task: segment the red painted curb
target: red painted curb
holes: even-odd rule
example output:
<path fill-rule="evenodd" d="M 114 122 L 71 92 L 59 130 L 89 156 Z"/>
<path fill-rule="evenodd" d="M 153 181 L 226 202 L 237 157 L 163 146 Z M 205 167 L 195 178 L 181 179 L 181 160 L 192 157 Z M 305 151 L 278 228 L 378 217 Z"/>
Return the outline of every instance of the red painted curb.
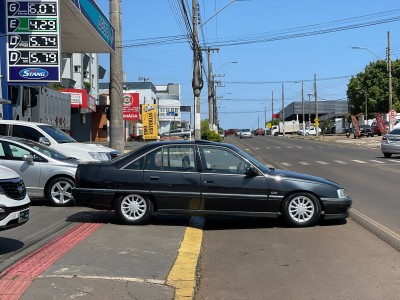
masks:
<path fill-rule="evenodd" d="M 83 223 L 75 226 L 64 234 L 22 259 L 4 271 L 0 276 L 0 300 L 10 300 L 19 299 L 32 282 L 43 272 L 53 264 L 61 257 L 83 240 L 99 228 L 103 224 L 99 223 Z"/>

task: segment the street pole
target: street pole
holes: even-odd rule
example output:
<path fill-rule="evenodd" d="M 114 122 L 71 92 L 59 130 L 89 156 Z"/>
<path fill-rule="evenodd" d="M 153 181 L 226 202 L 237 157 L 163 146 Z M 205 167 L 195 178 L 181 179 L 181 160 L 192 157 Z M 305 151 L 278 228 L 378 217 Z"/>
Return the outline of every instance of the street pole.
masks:
<path fill-rule="evenodd" d="M 315 106 L 315 118 L 318 119 L 318 108 L 317 93 L 316 78 L 316 74 L 314 74 L 314 90 Z M 319 119 L 318 122 L 318 126 L 316 126 L 316 136 L 317 138 L 319 134 L 318 130 L 319 132 Z"/>
<path fill-rule="evenodd" d="M 304 102 L 304 83 L 302 80 L 302 88 L 301 92 L 302 96 L 302 128 L 303 126 L 302 131 L 304 137 L 305 135 L 305 119 Z"/>
<path fill-rule="evenodd" d="M 271 124 L 273 127 L 274 123 L 274 93 L 272 90 L 272 106 L 271 110 L 272 114 L 272 124 Z"/>
<path fill-rule="evenodd" d="M 193 61 L 194 65 L 193 72 L 193 78 L 192 85 L 194 96 L 194 136 L 195 140 L 199 140 L 201 137 L 201 124 L 200 103 L 200 98 L 201 90 L 203 86 L 200 71 L 200 56 L 201 54 L 198 41 L 198 31 L 197 27 L 198 23 L 197 16 L 198 15 L 197 8 L 197 0 L 192 0 L 193 24 L 193 35 L 192 39 L 193 43 Z"/>
<path fill-rule="evenodd" d="M 122 51 L 122 41 L 121 18 L 121 1 L 117 0 L 110 0 L 110 4 L 109 8 L 110 12 L 110 21 L 115 30 L 115 52 L 111 52 L 110 57 L 110 89 L 109 93 L 110 97 L 110 109 L 111 107 L 110 116 L 110 147 L 116 149 L 122 154 L 124 153 L 125 142 L 124 138 L 123 115 L 123 88 L 122 84 L 123 78 Z"/>
<path fill-rule="evenodd" d="M 390 48 L 390 33 L 388 30 L 387 35 L 388 42 L 387 55 L 387 59 L 388 77 L 388 89 L 389 111 L 392 110 L 392 76 L 391 67 Z M 393 128 L 393 124 L 389 122 L 389 124 L 390 132 Z"/>
<path fill-rule="evenodd" d="M 284 105 L 284 83 L 282 83 L 282 125 L 283 129 L 282 130 L 283 136 L 285 136 L 285 120 Z"/>

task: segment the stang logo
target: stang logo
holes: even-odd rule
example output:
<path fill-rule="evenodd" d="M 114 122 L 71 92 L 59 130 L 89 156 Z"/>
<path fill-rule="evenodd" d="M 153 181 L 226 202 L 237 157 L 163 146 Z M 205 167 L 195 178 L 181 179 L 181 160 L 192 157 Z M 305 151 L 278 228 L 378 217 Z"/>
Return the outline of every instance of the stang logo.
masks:
<path fill-rule="evenodd" d="M 47 70 L 39 68 L 28 68 L 21 70 L 19 73 L 20 76 L 27 79 L 41 79 L 46 77 L 50 74 L 49 73 Z"/>

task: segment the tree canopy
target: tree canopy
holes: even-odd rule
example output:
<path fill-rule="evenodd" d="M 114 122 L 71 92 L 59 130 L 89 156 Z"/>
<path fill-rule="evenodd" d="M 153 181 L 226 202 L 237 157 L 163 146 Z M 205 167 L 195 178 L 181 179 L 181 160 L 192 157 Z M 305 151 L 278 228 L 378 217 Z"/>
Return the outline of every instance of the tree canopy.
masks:
<path fill-rule="evenodd" d="M 364 71 L 351 78 L 348 85 L 347 94 L 349 105 L 349 113 L 355 115 L 361 113 L 365 113 L 365 108 L 366 100 L 367 98 L 367 106 L 368 116 L 374 112 L 385 113 L 389 112 L 388 74 L 386 61 L 382 60 L 378 60 L 367 65 Z M 400 112 L 400 103 L 399 99 L 400 93 L 400 60 L 391 61 L 392 77 L 392 108 Z"/>

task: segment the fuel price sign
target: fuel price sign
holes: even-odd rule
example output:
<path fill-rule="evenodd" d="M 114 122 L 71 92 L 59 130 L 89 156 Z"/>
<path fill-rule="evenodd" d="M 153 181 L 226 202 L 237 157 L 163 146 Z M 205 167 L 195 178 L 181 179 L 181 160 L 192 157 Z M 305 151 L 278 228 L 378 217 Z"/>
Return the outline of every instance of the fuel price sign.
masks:
<path fill-rule="evenodd" d="M 60 60 L 61 56 L 60 49 L 59 6 L 59 0 L 38 0 L 34 1 L 26 0 L 6 0 L 7 28 L 7 36 L 8 82 L 60 82 Z"/>

